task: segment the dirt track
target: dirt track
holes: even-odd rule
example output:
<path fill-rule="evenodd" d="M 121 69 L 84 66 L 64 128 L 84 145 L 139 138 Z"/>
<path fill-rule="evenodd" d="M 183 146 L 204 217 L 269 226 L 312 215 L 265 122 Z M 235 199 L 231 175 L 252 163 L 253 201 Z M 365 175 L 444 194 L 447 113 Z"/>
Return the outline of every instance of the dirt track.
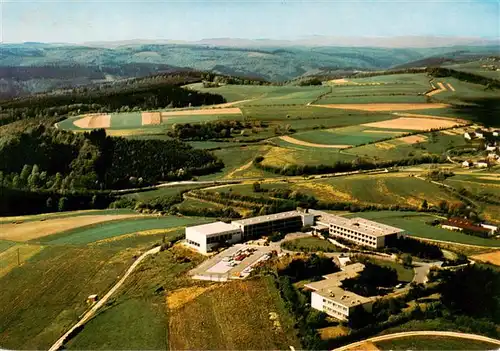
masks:
<path fill-rule="evenodd" d="M 354 110 L 371 111 L 375 112 L 390 111 L 406 111 L 413 110 L 432 109 L 445 108 L 451 105 L 440 103 L 367 103 L 365 104 L 336 104 L 314 105 L 309 106 L 328 108 Z"/>
<path fill-rule="evenodd" d="M 480 261 L 492 263 L 492 264 L 500 266 L 500 251 L 495 251 L 493 252 L 487 253 L 471 256 L 472 259 Z"/>
<path fill-rule="evenodd" d="M 159 252 L 162 247 L 158 246 L 146 252 L 139 257 L 129 268 L 125 273 L 121 279 L 112 287 L 106 295 L 105 295 L 66 333 L 59 339 L 53 344 L 49 351 L 57 351 L 61 349 L 71 333 L 91 319 L 98 309 L 102 307 L 107 301 L 123 284 L 128 277 L 141 262 L 149 255 L 154 254 Z"/>
<path fill-rule="evenodd" d="M 298 145 L 312 147 L 325 148 L 342 149 L 352 147 L 352 145 L 337 145 L 319 144 L 311 143 L 293 138 L 289 136 L 282 136 L 279 138 L 287 142 Z"/>
<path fill-rule="evenodd" d="M 87 225 L 109 221 L 129 218 L 139 216 L 136 214 L 125 214 L 123 215 L 86 215 L 53 219 L 49 219 L 42 221 L 33 221 L 16 224 L 10 223 L 1 225 L 2 229 L 0 233 L 0 239 L 16 241 L 26 241 L 54 234 L 71 229 Z"/>

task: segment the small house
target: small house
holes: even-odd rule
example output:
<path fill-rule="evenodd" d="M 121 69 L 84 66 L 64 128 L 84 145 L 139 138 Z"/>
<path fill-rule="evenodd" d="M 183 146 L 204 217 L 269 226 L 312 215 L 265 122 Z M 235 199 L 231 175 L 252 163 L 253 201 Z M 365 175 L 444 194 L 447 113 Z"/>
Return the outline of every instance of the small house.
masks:
<path fill-rule="evenodd" d="M 492 145 L 487 145 L 486 147 L 486 151 L 496 151 L 497 147 L 498 146 Z"/>
<path fill-rule="evenodd" d="M 465 160 L 467 161 L 463 161 L 462 164 L 462 166 L 467 168 L 472 166 L 473 164 L 473 162 L 471 161 Z"/>
<path fill-rule="evenodd" d="M 499 157 L 500 159 L 500 156 L 495 153 L 489 153 L 487 157 L 488 159 L 497 160 Z"/>
<path fill-rule="evenodd" d="M 464 138 L 468 140 L 472 140 L 473 138 L 473 137 L 472 133 L 466 132 L 464 134 Z"/>
<path fill-rule="evenodd" d="M 483 130 L 479 129 L 476 129 L 474 133 L 475 137 L 479 139 L 484 139 L 484 134 Z"/>
<path fill-rule="evenodd" d="M 498 226 L 497 226 L 490 224 L 485 223 L 481 223 L 480 226 L 483 228 L 490 230 L 490 235 L 491 235 L 495 234 L 498 230 Z"/>
<path fill-rule="evenodd" d="M 480 168 L 485 168 L 489 167 L 489 164 L 487 160 L 479 160 L 481 161 L 477 161 L 474 165 L 475 167 Z"/>
<path fill-rule="evenodd" d="M 492 135 L 496 137 L 500 136 L 500 130 L 494 130 L 492 133 Z"/>

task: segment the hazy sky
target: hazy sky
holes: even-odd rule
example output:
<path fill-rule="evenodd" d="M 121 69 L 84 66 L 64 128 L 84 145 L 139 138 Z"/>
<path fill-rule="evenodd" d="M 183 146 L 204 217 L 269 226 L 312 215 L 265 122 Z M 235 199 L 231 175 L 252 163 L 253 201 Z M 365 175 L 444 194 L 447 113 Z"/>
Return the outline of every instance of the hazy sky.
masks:
<path fill-rule="evenodd" d="M 323 0 L 319 1 L 240 1 L 188 0 L 174 1 L 134 1 L 58 0 L 44 1 L 0 0 L 2 4 L 1 24 L 3 42 L 41 41 L 46 42 L 63 42 L 104 41 L 134 39 L 163 39 L 194 40 L 225 37 L 240 38 L 251 38 L 293 39 L 313 35 L 340 36 L 394 36 L 419 35 L 500 38 L 500 4 L 499 0 L 443 1 L 436 0 L 382 1 Z"/>

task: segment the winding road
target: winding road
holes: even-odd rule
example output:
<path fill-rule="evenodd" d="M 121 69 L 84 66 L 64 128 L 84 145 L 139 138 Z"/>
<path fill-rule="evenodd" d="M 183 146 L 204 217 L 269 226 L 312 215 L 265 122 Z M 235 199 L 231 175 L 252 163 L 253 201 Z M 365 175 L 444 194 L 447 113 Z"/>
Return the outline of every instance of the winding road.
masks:
<path fill-rule="evenodd" d="M 69 336 L 73 332 L 78 328 L 82 326 L 94 316 L 98 309 L 102 307 L 113 294 L 122 286 L 125 281 L 140 263 L 148 256 L 159 252 L 162 247 L 158 246 L 146 252 L 139 257 L 129 268 L 120 280 L 109 290 L 107 294 L 92 307 L 78 322 L 59 339 L 52 345 L 49 351 L 57 351 L 62 347 Z"/>
<path fill-rule="evenodd" d="M 376 342 L 400 338 L 416 336 L 431 336 L 452 337 L 485 342 L 498 345 L 500 348 L 500 340 L 495 339 L 475 334 L 471 334 L 455 332 L 441 331 L 413 331 L 411 332 L 404 332 L 378 336 L 370 338 L 357 342 L 343 346 L 339 348 L 335 349 L 335 351 L 340 351 L 355 350 L 360 349 L 360 346 L 367 342 L 375 343 Z"/>

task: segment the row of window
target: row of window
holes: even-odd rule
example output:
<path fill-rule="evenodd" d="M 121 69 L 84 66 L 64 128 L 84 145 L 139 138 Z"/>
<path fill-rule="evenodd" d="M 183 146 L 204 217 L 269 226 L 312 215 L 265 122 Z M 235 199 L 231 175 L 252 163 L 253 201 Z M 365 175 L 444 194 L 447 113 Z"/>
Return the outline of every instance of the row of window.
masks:
<path fill-rule="evenodd" d="M 340 312 L 328 306 L 324 306 L 324 309 L 330 314 L 336 315 L 337 316 L 343 318 L 347 315 L 345 314 Z"/>
<path fill-rule="evenodd" d="M 348 308 L 338 303 L 327 299 L 323 299 L 323 304 L 331 305 L 335 306 L 336 309 L 340 309 L 344 311 L 348 311 Z"/>
<path fill-rule="evenodd" d="M 332 227 L 338 231 L 341 232 L 345 233 L 354 234 L 359 237 L 370 239 L 374 239 L 374 237 L 370 235 L 362 233 L 352 230 L 337 226 L 336 226 L 332 224 L 331 227 Z"/>
<path fill-rule="evenodd" d="M 195 246 L 200 247 L 200 244 L 191 240 L 187 239 L 188 244 L 190 244 Z"/>
<path fill-rule="evenodd" d="M 334 232 L 334 234 L 336 234 L 342 237 L 348 238 L 348 239 L 359 242 L 368 244 L 369 245 L 376 245 L 377 241 L 376 242 L 376 238 L 362 239 L 355 235 L 352 235 L 339 232 Z"/>
<path fill-rule="evenodd" d="M 207 240 L 207 244 L 214 243 L 218 243 L 218 242 L 230 240 L 234 234 L 228 233 L 230 234 L 225 234 L 217 236 L 208 237 Z"/>

